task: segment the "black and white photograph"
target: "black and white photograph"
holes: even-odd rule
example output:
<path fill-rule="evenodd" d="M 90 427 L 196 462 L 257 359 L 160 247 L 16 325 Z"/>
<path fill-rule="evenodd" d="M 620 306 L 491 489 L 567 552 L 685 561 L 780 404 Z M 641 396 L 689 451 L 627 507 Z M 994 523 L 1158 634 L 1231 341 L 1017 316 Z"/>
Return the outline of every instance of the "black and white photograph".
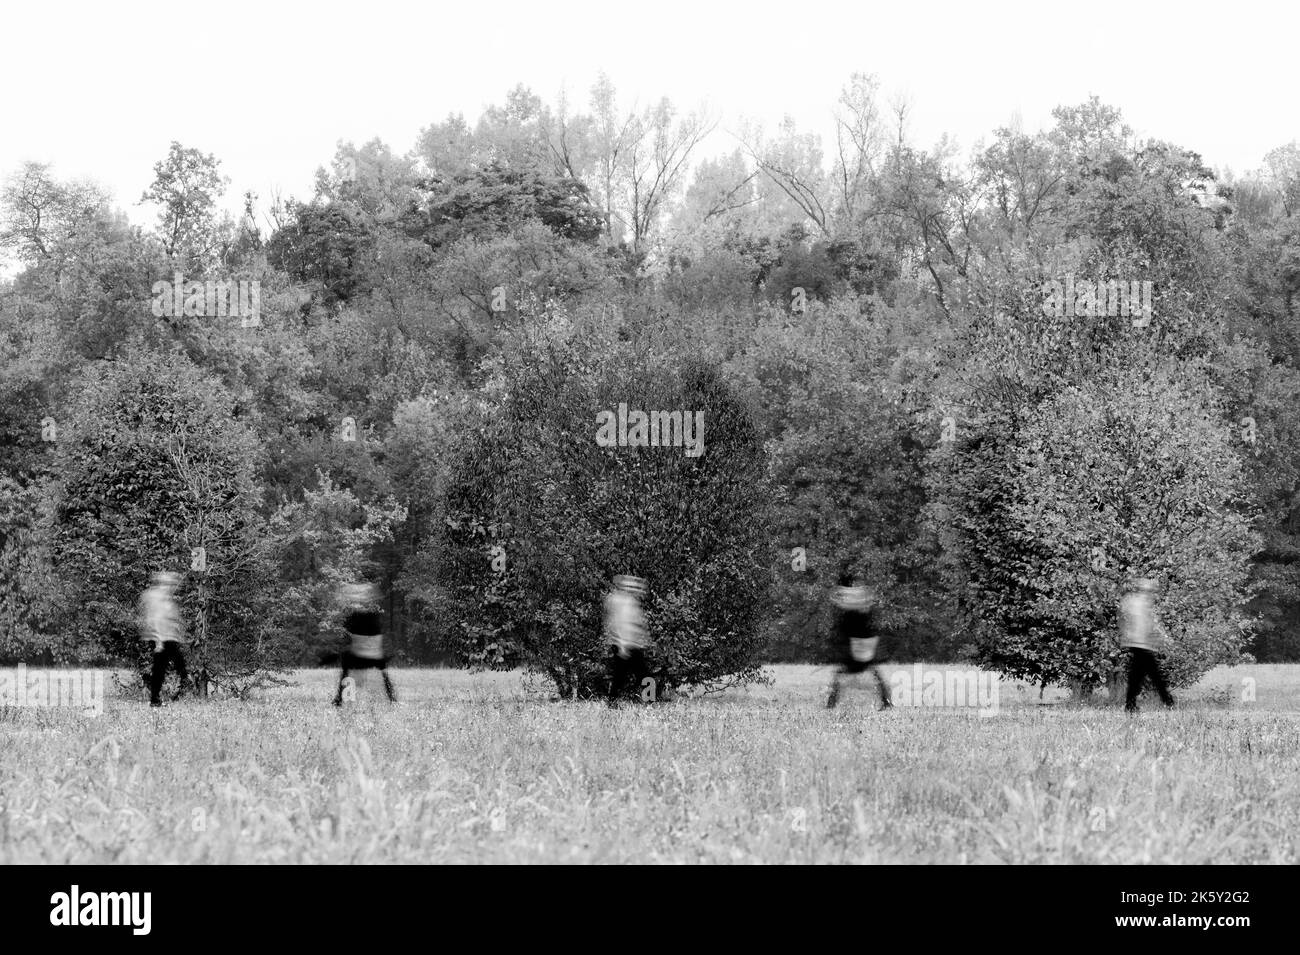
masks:
<path fill-rule="evenodd" d="M 357 897 L 322 866 L 886 865 L 915 887 L 936 867 L 1015 866 L 1014 884 L 948 874 L 977 899 L 1104 870 L 1114 890 L 1035 903 L 1063 932 L 1083 918 L 1150 943 L 1195 930 L 1231 946 L 1252 928 L 1251 893 L 1211 868 L 1300 864 L 1300 124 L 1295 7 L 1268 3 L 648 3 L 51 2 L 9 4 L 0 19 L 0 864 L 36 867 L 55 886 L 21 917 L 48 927 L 155 937 L 175 911 L 157 894 L 219 866 L 249 866 L 250 894 L 305 891 L 265 866 L 293 866 L 359 917 Z"/>

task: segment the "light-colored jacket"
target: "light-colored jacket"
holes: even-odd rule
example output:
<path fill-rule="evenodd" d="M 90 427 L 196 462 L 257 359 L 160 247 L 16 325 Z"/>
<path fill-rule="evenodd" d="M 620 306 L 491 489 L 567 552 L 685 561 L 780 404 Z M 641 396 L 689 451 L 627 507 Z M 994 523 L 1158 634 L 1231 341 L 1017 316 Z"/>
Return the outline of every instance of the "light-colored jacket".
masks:
<path fill-rule="evenodd" d="M 164 642 L 176 642 L 180 640 L 181 629 L 179 609 L 173 596 L 164 587 L 150 586 L 141 597 L 139 604 L 139 616 L 142 638 L 154 642 L 156 648 L 160 648 Z"/>
<path fill-rule="evenodd" d="M 1122 647 L 1157 651 L 1170 641 L 1148 595 L 1131 592 L 1120 600 L 1119 619 L 1121 642 Z"/>
<path fill-rule="evenodd" d="M 606 596 L 604 626 L 608 642 L 616 646 L 623 655 L 632 650 L 645 648 L 648 642 L 644 616 L 638 598 L 619 590 L 614 590 Z"/>

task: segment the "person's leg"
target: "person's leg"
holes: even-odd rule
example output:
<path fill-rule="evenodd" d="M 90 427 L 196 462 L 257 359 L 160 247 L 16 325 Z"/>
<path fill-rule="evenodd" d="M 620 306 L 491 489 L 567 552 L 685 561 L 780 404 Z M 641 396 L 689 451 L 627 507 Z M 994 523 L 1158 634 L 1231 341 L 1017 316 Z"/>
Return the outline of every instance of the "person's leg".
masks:
<path fill-rule="evenodd" d="M 879 666 L 873 663 L 870 669 L 877 685 L 881 703 L 881 709 L 890 708 L 892 704 L 887 686 L 882 674 Z"/>
<path fill-rule="evenodd" d="M 647 674 L 647 663 L 643 649 L 635 649 L 630 652 L 629 665 L 633 688 L 636 692 L 639 699 L 643 688 L 645 678 Z"/>
<path fill-rule="evenodd" d="M 830 690 L 826 704 L 827 708 L 834 708 L 838 702 L 841 686 L 841 681 L 844 675 L 844 669 L 842 666 L 836 668 L 832 676 L 832 681 Z"/>
<path fill-rule="evenodd" d="M 1143 650 L 1143 672 L 1142 685 L 1143 691 L 1150 684 L 1154 684 L 1158 669 L 1156 659 L 1153 652 L 1148 650 Z"/>
<path fill-rule="evenodd" d="M 1141 690 L 1144 676 L 1144 663 L 1141 650 L 1136 648 L 1129 648 L 1129 660 L 1125 711 L 1136 712 L 1137 708 L 1137 700 Z"/>
<path fill-rule="evenodd" d="M 396 699 L 393 685 L 389 675 L 386 660 L 380 660 L 378 663 L 378 668 L 381 672 L 382 677 L 386 693 L 389 701 L 395 703 Z"/>
<path fill-rule="evenodd" d="M 626 688 L 629 681 L 633 674 L 634 661 L 630 650 L 627 656 L 618 653 L 615 663 L 616 667 L 617 679 L 616 696 L 621 697 Z"/>
<path fill-rule="evenodd" d="M 1173 697 L 1168 689 L 1164 675 L 1158 659 L 1152 653 L 1149 665 L 1151 680 L 1163 704 L 1167 707 L 1172 707 L 1174 703 Z"/>
<path fill-rule="evenodd" d="M 341 672 L 336 697 L 334 701 L 334 706 L 341 706 L 343 701 L 344 686 L 349 674 L 349 670 L 352 663 L 352 660 L 350 651 L 344 651 L 341 656 Z"/>
<path fill-rule="evenodd" d="M 611 665 L 612 673 L 610 687 L 609 700 L 612 704 L 617 702 L 624 688 L 630 669 L 630 658 L 622 655 L 615 649 Z"/>
<path fill-rule="evenodd" d="M 187 680 L 187 671 L 186 664 L 179 643 L 173 642 L 169 644 L 171 657 L 178 676 L 178 689 L 174 699 L 179 699 L 184 693 Z"/>
<path fill-rule="evenodd" d="M 167 664 L 167 656 L 164 643 L 163 647 L 155 649 L 153 656 L 150 686 L 150 700 L 151 706 L 162 706 L 160 695 L 165 677 Z"/>

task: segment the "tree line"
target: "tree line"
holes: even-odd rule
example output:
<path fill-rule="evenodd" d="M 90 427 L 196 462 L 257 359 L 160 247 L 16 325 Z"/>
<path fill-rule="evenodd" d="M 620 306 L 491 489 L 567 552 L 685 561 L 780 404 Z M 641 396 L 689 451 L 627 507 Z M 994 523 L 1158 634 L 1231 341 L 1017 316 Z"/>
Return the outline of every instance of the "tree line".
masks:
<path fill-rule="evenodd" d="M 0 189 L 0 246 L 19 267 L 0 294 L 0 657 L 119 662 L 137 652 L 133 605 L 151 569 L 178 568 L 198 666 L 214 684 L 241 693 L 291 666 L 323 660 L 338 635 L 329 597 L 341 581 L 366 574 L 384 582 L 394 642 L 405 661 L 539 668 L 567 695 L 588 693 L 599 671 L 599 594 L 616 572 L 644 576 L 660 680 L 709 687 L 753 679 L 764 660 L 820 660 L 829 588 L 842 572 L 860 574 L 881 592 L 881 623 L 898 659 L 970 659 L 1042 683 L 1105 684 L 1117 674 L 1116 600 L 1129 575 L 1161 578 L 1175 683 L 1247 653 L 1264 662 L 1300 658 L 1300 434 L 1295 412 L 1300 388 L 1300 148 L 1281 145 L 1248 175 L 1215 174 L 1192 149 L 1136 137 L 1117 110 L 1096 100 L 1055 110 L 1049 130 L 998 129 L 965 156 L 946 140 L 924 149 L 908 136 L 906 104 L 883 105 L 877 78 L 855 74 L 833 107 L 833 142 L 785 123 L 772 132 L 746 124 L 729 149 L 704 153 L 718 119 L 662 101 L 628 109 L 604 76 L 581 108 L 517 87 L 470 125 L 461 115 L 428 125 L 405 156 L 381 142 L 341 143 L 307 199 L 245 195 L 240 217 L 221 212 L 226 183 L 218 158 L 173 142 L 142 199 L 158 211 L 152 227 L 133 225 L 102 188 L 27 162 Z M 597 415 L 620 406 L 702 412 L 706 452 L 598 443 Z M 255 287 L 255 308 L 212 309 L 211 282 Z M 175 307 L 156 308 L 163 282 Z"/>

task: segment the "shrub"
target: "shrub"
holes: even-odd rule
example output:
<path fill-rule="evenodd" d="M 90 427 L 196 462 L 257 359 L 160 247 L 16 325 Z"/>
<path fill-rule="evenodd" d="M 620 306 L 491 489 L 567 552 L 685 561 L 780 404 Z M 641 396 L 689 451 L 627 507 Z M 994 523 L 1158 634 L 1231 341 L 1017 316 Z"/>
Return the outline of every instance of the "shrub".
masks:
<path fill-rule="evenodd" d="M 145 649 L 136 627 L 136 603 L 153 570 L 172 569 L 185 577 L 177 596 L 190 640 L 186 648 L 190 669 L 205 689 L 218 682 L 238 692 L 271 678 L 284 661 L 272 605 L 273 577 L 267 555 L 267 539 L 254 477 L 258 449 L 252 432 L 233 417 L 233 402 L 219 382 L 204 375 L 181 357 L 133 351 L 121 361 L 89 365 L 58 449 L 52 540 L 53 559 L 66 600 L 64 630 L 70 656 L 145 660 Z"/>
<path fill-rule="evenodd" d="M 750 415 L 709 365 L 691 363 L 678 372 L 645 356 L 638 362 L 615 349 L 599 357 L 593 340 L 561 337 L 528 348 L 507 368 L 508 389 L 463 449 L 452 471 L 438 573 L 454 620 L 448 635 L 463 658 L 477 665 L 508 666 L 521 663 L 549 674 L 565 697 L 590 695 L 602 686 L 606 648 L 602 630 L 602 599 L 614 574 L 633 573 L 649 581 L 645 608 L 654 644 L 647 657 L 660 691 L 687 683 L 708 688 L 756 679 L 760 598 L 770 559 L 763 542 L 765 485 L 762 446 Z M 601 447 L 596 441 L 598 411 L 616 412 L 621 402 L 631 410 L 699 412 L 704 423 L 702 454 L 687 457 L 685 447 Z"/>

